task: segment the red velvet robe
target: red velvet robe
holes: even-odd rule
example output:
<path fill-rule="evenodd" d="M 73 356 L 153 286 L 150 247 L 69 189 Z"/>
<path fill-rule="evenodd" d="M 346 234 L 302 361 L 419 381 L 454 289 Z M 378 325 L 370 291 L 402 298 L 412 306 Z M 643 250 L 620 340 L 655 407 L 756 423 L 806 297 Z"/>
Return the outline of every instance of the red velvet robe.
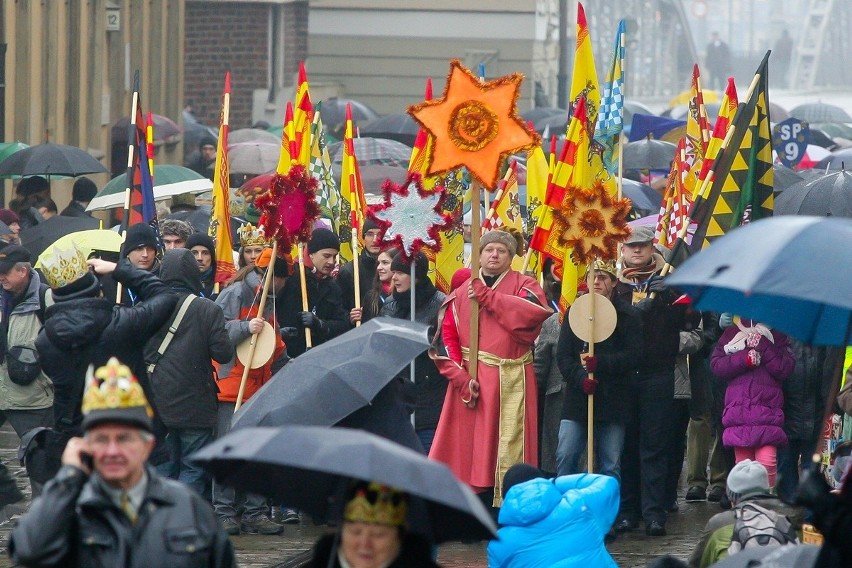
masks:
<path fill-rule="evenodd" d="M 501 397 L 499 368 L 479 361 L 477 373 L 481 391 L 475 408 L 467 408 L 461 399 L 470 399 L 468 360 L 459 363 L 459 344 L 466 349 L 470 343 L 471 302 L 466 293 L 472 280 L 468 279 L 447 298 L 442 307 L 440 332 L 449 357 L 433 349 L 430 353 L 441 373 L 450 383 L 429 457 L 446 463 L 458 477 L 478 491 L 501 486 L 502 476 L 497 474 Z M 500 277 L 492 289 L 483 285 L 479 290 L 479 351 L 505 359 L 519 359 L 529 353 L 544 321 L 552 314 L 541 288 L 535 280 L 510 269 Z M 535 375 L 531 361 L 524 365 L 524 389 L 521 413 L 515 427 L 523 430 L 523 461 L 535 465 L 537 461 L 537 389 Z M 528 297 L 535 297 L 538 303 L 531 301 Z"/>

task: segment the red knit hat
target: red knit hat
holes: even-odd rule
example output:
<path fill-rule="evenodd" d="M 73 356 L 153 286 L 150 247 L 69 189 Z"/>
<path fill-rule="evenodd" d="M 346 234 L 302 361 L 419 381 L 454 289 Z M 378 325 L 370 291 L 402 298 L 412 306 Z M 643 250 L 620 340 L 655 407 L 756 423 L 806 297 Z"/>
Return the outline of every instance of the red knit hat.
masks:
<path fill-rule="evenodd" d="M 456 289 L 464 283 L 471 275 L 471 268 L 464 267 L 457 270 L 453 275 L 451 279 L 451 291 Z"/>

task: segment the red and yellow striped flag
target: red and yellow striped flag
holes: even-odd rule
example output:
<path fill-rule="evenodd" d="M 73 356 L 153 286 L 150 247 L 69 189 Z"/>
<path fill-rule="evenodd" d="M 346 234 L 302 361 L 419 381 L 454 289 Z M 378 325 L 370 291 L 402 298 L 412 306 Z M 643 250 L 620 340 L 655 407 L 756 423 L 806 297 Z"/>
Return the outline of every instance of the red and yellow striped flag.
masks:
<path fill-rule="evenodd" d="M 360 170 L 355 153 L 353 134 L 354 128 L 352 117 L 351 106 L 347 103 L 346 114 L 345 131 L 343 143 L 343 159 L 341 169 L 340 196 L 340 229 L 339 236 L 341 241 L 340 256 L 340 262 L 344 263 L 353 260 L 352 240 L 353 230 L 357 236 L 367 208 L 360 174 Z"/>
<path fill-rule="evenodd" d="M 230 200 L 228 145 L 230 92 L 231 92 L 230 71 L 225 74 L 225 81 L 219 131 L 218 143 L 214 175 L 212 197 L 211 218 L 208 233 L 215 243 L 215 251 L 216 271 L 214 280 L 218 285 L 227 282 L 236 272 L 233 256 L 233 247 L 230 221 L 229 198 Z"/>
<path fill-rule="evenodd" d="M 276 170 L 279 175 L 288 175 L 294 158 L 298 157 L 298 152 L 296 149 L 295 132 L 295 128 L 292 103 L 288 101 L 286 107 L 282 135 L 282 140 L 278 164 Z"/>
<path fill-rule="evenodd" d="M 718 154 L 733 117 L 736 112 L 738 105 L 738 97 L 734 79 L 731 77 L 728 82 L 715 125 L 705 155 L 695 191 L 699 188 L 709 173 L 714 161 Z M 693 192 L 692 199 L 696 197 Z"/>
<path fill-rule="evenodd" d="M 150 111 L 147 113 L 146 126 L 146 155 L 148 162 L 150 175 L 153 183 L 154 177 L 154 128 L 153 115 Z"/>
<path fill-rule="evenodd" d="M 294 113 L 295 144 L 298 152 L 297 163 L 309 169 L 311 157 L 311 133 L 314 111 L 310 95 L 305 65 L 304 62 L 300 62 Z"/>

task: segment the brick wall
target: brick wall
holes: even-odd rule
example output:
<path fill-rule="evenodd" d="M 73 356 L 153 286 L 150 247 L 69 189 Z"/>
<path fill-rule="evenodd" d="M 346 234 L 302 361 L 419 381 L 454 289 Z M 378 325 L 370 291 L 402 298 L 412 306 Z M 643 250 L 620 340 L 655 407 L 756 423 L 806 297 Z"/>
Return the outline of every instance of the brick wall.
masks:
<path fill-rule="evenodd" d="M 230 122 L 232 129 L 251 126 L 252 90 L 268 87 L 269 29 L 270 6 L 265 4 L 243 3 L 217 3 L 197 1 L 186 1 L 184 101 L 191 105 L 196 116 L 201 122 L 214 127 L 218 126 L 224 77 L 225 72 L 231 70 L 232 90 L 230 108 Z"/>
<path fill-rule="evenodd" d="M 285 84 L 290 84 L 297 73 L 299 62 L 307 60 L 308 54 L 308 23 L 309 3 L 300 1 L 282 5 L 284 21 L 285 52 L 284 57 Z M 310 80 L 310 69 L 308 69 L 309 78 Z"/>

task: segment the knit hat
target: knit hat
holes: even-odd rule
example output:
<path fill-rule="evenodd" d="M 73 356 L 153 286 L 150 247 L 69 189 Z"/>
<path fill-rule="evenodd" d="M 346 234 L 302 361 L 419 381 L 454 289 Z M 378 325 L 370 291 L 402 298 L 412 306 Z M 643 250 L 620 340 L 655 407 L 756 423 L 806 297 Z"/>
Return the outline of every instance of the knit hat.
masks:
<path fill-rule="evenodd" d="M 770 489 L 767 469 L 760 463 L 749 459 L 745 459 L 734 466 L 729 473 L 727 480 L 727 495 L 732 502 L 738 502 L 750 496 L 769 493 Z"/>
<path fill-rule="evenodd" d="M 90 179 L 86 177 L 80 177 L 74 183 L 72 191 L 72 199 L 79 202 L 89 202 L 94 198 L 98 191 L 95 183 Z"/>
<path fill-rule="evenodd" d="M 464 283 L 471 275 L 471 269 L 466 267 L 462 267 L 455 271 L 451 279 L 451 291 L 456 289 Z"/>
<path fill-rule="evenodd" d="M 505 473 L 503 481 L 503 495 L 505 496 L 514 485 L 538 478 L 546 478 L 546 475 L 539 469 L 531 465 L 524 463 L 519 463 L 510 467 Z"/>
<path fill-rule="evenodd" d="M 121 251 L 121 258 L 127 257 L 128 253 L 142 246 L 149 246 L 156 250 L 158 247 L 157 237 L 153 228 L 145 223 L 137 223 L 129 227 L 125 234 L 125 239 Z"/>
<path fill-rule="evenodd" d="M 418 252 L 415 256 L 415 276 L 416 280 L 421 282 L 428 278 L 428 273 L 429 263 L 427 258 L 422 252 Z M 393 259 L 390 267 L 392 271 L 401 272 L 408 274 L 411 272 L 411 263 L 403 260 L 402 255 L 398 254 Z"/>
<path fill-rule="evenodd" d="M 511 256 L 515 256 L 518 250 L 518 241 L 515 235 L 505 230 L 499 228 L 486 232 L 480 239 L 480 252 L 484 249 L 486 245 L 497 242 L 505 245 L 509 251 Z"/>
<path fill-rule="evenodd" d="M 654 240 L 655 234 L 654 230 L 651 226 L 645 225 L 640 225 L 642 226 L 633 227 L 630 236 L 625 239 L 624 244 L 650 243 Z"/>
<path fill-rule="evenodd" d="M 200 149 L 206 146 L 210 146 L 217 147 L 217 139 L 209 135 L 205 135 L 200 139 L 198 148 Z"/>
<path fill-rule="evenodd" d="M 312 234 L 307 247 L 309 255 L 324 249 L 333 249 L 339 251 L 340 249 L 340 241 L 337 235 L 329 229 L 315 229 Z"/>
<path fill-rule="evenodd" d="M 0 222 L 2 222 L 9 226 L 14 223 L 20 223 L 20 218 L 15 212 L 10 209 L 4 208 L 0 208 Z"/>
<path fill-rule="evenodd" d="M 361 231 L 361 236 L 364 237 L 368 231 L 382 228 L 371 218 L 367 217 L 364 221 Z"/>
<path fill-rule="evenodd" d="M 22 179 L 16 187 L 16 195 L 27 197 L 46 190 L 49 191 L 50 187 L 49 183 L 46 178 L 39 176 L 33 176 Z"/>
<path fill-rule="evenodd" d="M 102 423 L 119 423 L 137 427 L 152 432 L 152 423 L 153 411 L 146 398 L 142 388 L 127 366 L 120 363 L 115 357 L 111 357 L 106 365 L 93 372 L 91 365 L 87 371 L 86 388 L 82 402 L 82 412 L 84 416 L 82 426 L 85 431 Z"/>
<path fill-rule="evenodd" d="M 191 249 L 196 246 L 202 246 L 206 248 L 210 251 L 212 257 L 215 258 L 216 253 L 215 250 L 215 244 L 213 240 L 209 235 L 202 233 L 192 233 L 186 240 L 185 248 Z"/>

